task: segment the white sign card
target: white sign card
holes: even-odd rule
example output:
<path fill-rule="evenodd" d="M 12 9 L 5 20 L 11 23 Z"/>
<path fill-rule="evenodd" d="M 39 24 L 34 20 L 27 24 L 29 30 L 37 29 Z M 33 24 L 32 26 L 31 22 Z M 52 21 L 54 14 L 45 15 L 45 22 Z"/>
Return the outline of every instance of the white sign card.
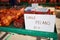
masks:
<path fill-rule="evenodd" d="M 42 31 L 49 32 L 54 32 L 54 28 L 56 16 L 54 15 L 48 15 L 36 14 L 24 14 L 25 24 L 25 29 L 30 30 Z"/>

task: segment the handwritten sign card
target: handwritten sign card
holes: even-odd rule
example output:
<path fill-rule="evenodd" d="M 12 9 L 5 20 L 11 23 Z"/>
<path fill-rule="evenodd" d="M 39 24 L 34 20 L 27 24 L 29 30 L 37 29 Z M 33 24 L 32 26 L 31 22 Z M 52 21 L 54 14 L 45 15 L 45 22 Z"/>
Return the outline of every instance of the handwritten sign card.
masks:
<path fill-rule="evenodd" d="M 56 18 L 55 15 L 48 15 L 36 14 L 24 14 L 25 24 L 25 29 L 30 30 L 42 31 L 49 32 L 54 32 L 55 19 Z"/>

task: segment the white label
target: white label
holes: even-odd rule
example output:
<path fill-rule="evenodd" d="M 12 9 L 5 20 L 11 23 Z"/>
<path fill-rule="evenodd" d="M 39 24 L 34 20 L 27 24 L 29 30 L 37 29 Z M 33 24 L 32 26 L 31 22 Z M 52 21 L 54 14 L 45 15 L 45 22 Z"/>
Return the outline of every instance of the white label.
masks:
<path fill-rule="evenodd" d="M 36 11 L 41 12 L 48 12 L 49 9 L 45 8 L 37 8 Z"/>
<path fill-rule="evenodd" d="M 38 3 L 33 3 L 32 6 L 34 8 L 38 7 Z"/>
<path fill-rule="evenodd" d="M 41 31 L 50 32 L 54 32 L 55 19 L 56 18 L 55 15 L 47 15 L 35 14 L 24 14 L 25 24 L 25 29 L 32 30 Z"/>

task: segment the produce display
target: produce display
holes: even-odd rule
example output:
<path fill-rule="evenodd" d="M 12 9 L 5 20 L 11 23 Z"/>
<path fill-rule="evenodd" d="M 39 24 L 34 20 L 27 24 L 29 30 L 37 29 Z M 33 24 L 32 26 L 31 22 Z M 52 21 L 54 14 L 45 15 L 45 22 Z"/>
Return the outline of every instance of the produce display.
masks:
<path fill-rule="evenodd" d="M 14 8 L 6 9 L 7 8 L 3 9 L 5 8 L 0 9 L 0 26 L 9 26 L 13 21 L 13 25 L 16 27 L 21 28 L 24 26 L 24 14 L 50 14 L 48 15 L 54 14 L 52 13 L 54 12 L 49 10 L 51 9 L 43 8 L 38 7 L 40 8 L 34 8 L 34 9 L 30 7 L 24 8 L 25 7 L 21 8 L 20 8 L 16 7 L 18 8 Z"/>
<path fill-rule="evenodd" d="M 45 2 L 52 3 L 60 3 L 60 0 L 16 0 L 17 3 L 23 2 L 34 3 L 47 3 Z M 9 0 L 0 0 L 0 2 L 9 2 Z"/>
<path fill-rule="evenodd" d="M 2 2 L 9 2 L 9 0 L 0 0 Z"/>
<path fill-rule="evenodd" d="M 46 3 L 46 0 L 28 0 L 28 3 Z"/>
<path fill-rule="evenodd" d="M 0 26 L 9 26 L 11 22 L 16 20 L 23 15 L 24 11 L 24 8 L 21 8 L 18 10 L 14 8 L 10 9 L 0 9 Z"/>
<path fill-rule="evenodd" d="M 24 15 L 23 17 L 24 13 L 29 14 L 50 14 L 48 15 L 53 14 L 53 11 L 50 11 L 50 9 L 43 8 L 39 8 L 24 10 L 27 8 L 22 7 L 24 8 L 14 8 L 15 6 L 12 8 L 7 9 L 5 8 L 1 8 L 0 11 L 0 26 L 9 26 L 13 21 L 13 24 L 14 26 L 20 28 L 18 27 L 22 28 L 24 25 Z M 16 0 L 17 3 L 24 2 L 28 2 L 29 4 L 36 3 L 43 3 L 44 4 L 48 1 L 46 0 Z M 58 0 L 49 0 L 48 4 L 49 3 L 53 3 L 60 2 L 60 0 L 56 1 Z M 0 0 L 0 2 L 9 2 L 11 0 Z M 57 6 L 56 8 L 58 8 Z M 59 6 L 59 8 L 60 8 L 60 7 Z M 42 12 L 42 10 L 43 10 L 43 11 Z M 45 11 L 44 12 L 44 10 L 45 10 Z"/>

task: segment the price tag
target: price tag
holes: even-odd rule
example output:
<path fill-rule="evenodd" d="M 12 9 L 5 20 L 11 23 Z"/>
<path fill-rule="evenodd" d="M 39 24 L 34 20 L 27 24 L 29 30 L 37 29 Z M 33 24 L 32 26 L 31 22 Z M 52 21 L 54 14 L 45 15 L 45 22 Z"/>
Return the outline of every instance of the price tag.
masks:
<path fill-rule="evenodd" d="M 56 17 L 55 15 L 47 15 L 35 14 L 24 14 L 25 24 L 25 29 L 30 30 L 42 31 L 49 32 L 54 32 L 54 28 Z"/>

